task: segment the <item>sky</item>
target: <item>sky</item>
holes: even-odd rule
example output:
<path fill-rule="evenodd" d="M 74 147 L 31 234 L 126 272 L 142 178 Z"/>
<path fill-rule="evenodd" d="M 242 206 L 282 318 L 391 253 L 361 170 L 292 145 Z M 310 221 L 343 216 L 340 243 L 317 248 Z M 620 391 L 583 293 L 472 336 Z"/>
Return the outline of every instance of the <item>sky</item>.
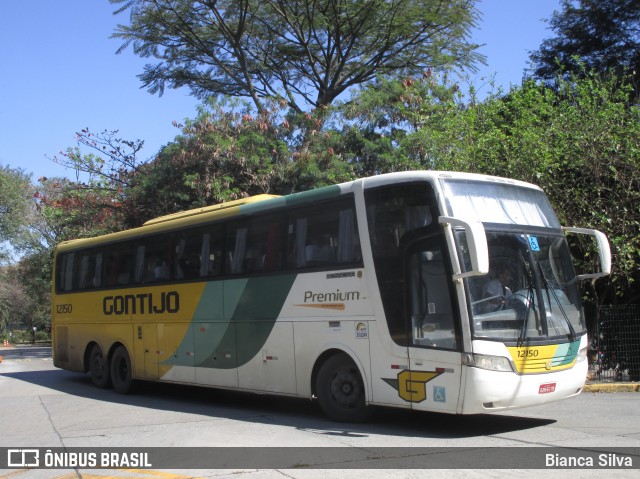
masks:
<path fill-rule="evenodd" d="M 96 134 L 104 130 L 119 130 L 118 136 L 128 140 L 144 140 L 144 149 L 138 154 L 141 160 L 151 159 L 161 147 L 172 141 L 180 132 L 172 123 L 195 117 L 199 101 L 191 97 L 187 89 L 166 90 L 163 96 L 153 95 L 142 88 L 138 77 L 147 61 L 136 56 L 130 48 L 116 55 L 120 40 L 110 38 L 118 23 L 128 23 L 128 13 L 113 16 L 114 6 L 107 0 L 32 0 L 0 2 L 0 13 L 4 19 L 0 34 L 0 165 L 23 169 L 32 174 L 34 183 L 40 177 L 65 176 L 75 180 L 75 172 L 55 163 L 50 159 L 75 144 L 75 133 L 87 127 Z M 537 50 L 543 39 L 553 36 L 544 20 L 550 18 L 554 10 L 560 10 L 560 0 L 483 0 L 477 3 L 483 17 L 470 40 L 483 45 L 479 51 L 487 57 L 487 64 L 470 77 L 481 94 L 489 88 L 484 79 L 493 77 L 497 85 L 507 92 L 511 85 L 519 85 L 525 68 L 529 66 L 529 52 Z"/>

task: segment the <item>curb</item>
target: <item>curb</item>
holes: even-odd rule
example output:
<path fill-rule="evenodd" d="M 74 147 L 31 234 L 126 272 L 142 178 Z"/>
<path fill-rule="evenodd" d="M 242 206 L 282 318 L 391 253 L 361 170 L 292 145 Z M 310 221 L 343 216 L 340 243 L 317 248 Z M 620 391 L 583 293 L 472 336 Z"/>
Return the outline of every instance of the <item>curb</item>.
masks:
<path fill-rule="evenodd" d="M 583 387 L 583 392 L 602 393 L 625 392 L 640 392 L 640 383 L 620 383 L 616 384 L 588 384 Z"/>

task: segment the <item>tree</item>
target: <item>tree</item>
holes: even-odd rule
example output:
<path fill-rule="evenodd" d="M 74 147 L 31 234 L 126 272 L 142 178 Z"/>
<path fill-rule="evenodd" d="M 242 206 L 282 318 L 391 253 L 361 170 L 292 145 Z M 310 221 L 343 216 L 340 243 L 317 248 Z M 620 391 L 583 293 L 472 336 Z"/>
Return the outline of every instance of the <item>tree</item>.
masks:
<path fill-rule="evenodd" d="M 352 161 L 359 177 L 389 172 L 416 169 L 436 169 L 448 155 L 452 147 L 458 148 L 447 139 L 439 138 L 440 132 L 456 131 L 452 124 L 459 116 L 459 110 L 464 109 L 463 96 L 458 85 L 452 81 L 448 74 L 435 74 L 428 69 L 418 77 L 408 77 L 401 79 L 390 79 L 381 78 L 361 90 L 348 102 L 342 105 L 342 112 L 348 123 L 345 139 L 348 146 L 343 154 Z"/>
<path fill-rule="evenodd" d="M 84 183 L 74 182 L 65 178 L 52 178 L 40 177 L 35 198 L 36 214 L 31 222 L 31 227 L 40 243 L 32 245 L 31 251 L 35 253 L 51 251 L 62 241 L 105 234 L 120 230 L 125 228 L 124 217 L 122 191 L 115 194 L 97 179 Z"/>
<path fill-rule="evenodd" d="M 67 148 L 65 152 L 60 150 L 59 155 L 50 159 L 55 162 L 80 173 L 87 173 L 89 182 L 96 187 L 114 194 L 121 193 L 129 184 L 131 177 L 138 173 L 142 162 L 138 159 L 137 155 L 144 145 L 144 140 L 127 140 L 118 136 L 118 130 L 104 130 L 99 133 L 93 133 L 88 127 L 76 133 L 76 146 Z M 84 153 L 87 149 L 91 153 Z"/>
<path fill-rule="evenodd" d="M 5 333 L 9 325 L 21 325 L 21 329 L 25 329 L 31 331 L 34 326 L 40 331 L 48 332 L 50 328 L 51 257 L 49 252 L 26 255 L 21 258 L 18 263 L 0 268 L 0 337 L 7 337 Z"/>
<path fill-rule="evenodd" d="M 147 65 L 140 78 L 151 93 L 162 93 L 165 87 L 178 88 L 186 85 L 199 98 L 223 95 L 250 98 L 259 114 L 263 112 L 265 98 L 284 98 L 292 110 L 299 112 L 306 110 L 299 102 L 320 110 L 331 104 L 340 95 L 352 87 L 369 82 L 379 75 L 386 76 L 416 73 L 428 67 L 456 66 L 470 67 L 484 58 L 475 51 L 477 45 L 468 43 L 466 39 L 479 17 L 473 0 L 214 0 L 195 2 L 188 0 L 110 0 L 121 7 L 115 13 L 130 10 L 130 24 L 118 26 L 113 36 L 124 41 L 119 52 L 132 45 L 135 53 L 146 58 L 155 58 L 159 62 Z"/>
<path fill-rule="evenodd" d="M 0 263 L 11 259 L 11 253 L 6 244 L 11 244 L 14 250 L 20 250 L 28 241 L 29 233 L 27 224 L 29 216 L 32 198 L 34 191 L 31 185 L 30 175 L 19 169 L 13 169 L 7 166 L 0 166 Z"/>
<path fill-rule="evenodd" d="M 5 266 L 0 268 L 0 336 L 6 338 L 6 332 L 10 323 L 19 323 L 28 324 L 29 304 L 29 299 L 21 284 L 15 282 L 14 266 Z"/>
<path fill-rule="evenodd" d="M 637 91 L 637 82 L 640 76 L 640 0 L 563 0 L 561 12 L 555 11 L 549 23 L 556 36 L 543 41 L 539 50 L 530 54 L 533 65 L 533 77 L 552 83 L 559 74 L 567 78 L 571 75 L 593 70 L 600 73 L 614 73 L 619 76 L 630 75 Z"/>
<path fill-rule="evenodd" d="M 353 179 L 352 167 L 339 155 L 340 135 L 327 127 L 322 129 L 319 121 L 309 114 L 303 119 L 308 123 L 303 128 L 312 133 L 304 149 L 296 148 L 300 130 L 293 127 L 283 116 L 282 110 L 286 105 L 266 100 L 262 113 L 258 115 L 249 104 L 234 100 L 218 101 L 211 99 L 200 107 L 198 117 L 179 126 L 182 133 L 163 148 L 153 160 L 141 166 L 131 179 L 125 194 L 124 209 L 127 215 L 126 224 L 138 225 L 153 217 L 264 193 L 285 194 Z"/>
<path fill-rule="evenodd" d="M 145 162 L 140 161 L 137 156 L 145 142 L 141 140 L 129 140 L 119 137 L 117 130 L 105 130 L 99 133 L 93 133 L 88 127 L 76 133 L 76 146 L 67 148 L 51 159 L 56 162 L 77 172 L 78 178 L 82 173 L 84 181 L 72 181 L 65 179 L 41 179 L 41 191 L 38 203 L 45 213 L 45 229 L 56 236 L 62 238 L 93 236 L 139 225 L 127 221 L 136 215 L 137 206 L 128 200 L 131 187 L 136 178 L 143 176 Z"/>
<path fill-rule="evenodd" d="M 636 301 L 640 294 L 638 269 L 640 254 L 640 186 L 640 110 L 629 102 L 632 86 L 622 85 L 614 75 L 605 78 L 593 73 L 560 81 L 553 90 L 530 80 L 504 97 L 489 99 L 476 107 L 459 111 L 458 118 L 449 122 L 453 129 L 439 133 L 439 144 L 451 146 L 452 155 L 443 157 L 439 167 L 493 174 L 520 179 L 538 184 L 546 191 L 563 224 L 596 228 L 606 233 L 612 246 L 613 268 L 611 277 L 593 284 L 591 292 L 601 302 Z M 595 262 L 594 256 L 583 256 L 586 262 Z M 582 265 L 590 269 L 594 264 Z"/>

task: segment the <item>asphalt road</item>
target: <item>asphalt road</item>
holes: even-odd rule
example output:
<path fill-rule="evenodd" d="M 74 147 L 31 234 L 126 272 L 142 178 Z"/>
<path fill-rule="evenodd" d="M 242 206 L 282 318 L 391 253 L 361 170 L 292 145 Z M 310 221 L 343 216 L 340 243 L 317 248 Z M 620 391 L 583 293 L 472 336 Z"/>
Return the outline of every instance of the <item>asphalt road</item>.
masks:
<path fill-rule="evenodd" d="M 54 469 L 0 468 L 0 477 L 14 479 L 86 478 L 103 479 L 111 477 L 177 479 L 192 477 L 232 478 L 236 479 L 361 477 L 394 478 L 434 476 L 434 471 L 423 469 L 423 454 L 439 455 L 446 463 L 438 462 L 436 477 L 510 477 L 520 473 L 520 466 L 509 469 L 475 469 L 473 461 L 480 467 L 486 466 L 486 456 L 521 465 L 533 475 L 553 473 L 553 477 L 640 477 L 640 393 L 586 393 L 566 401 L 504 413 L 462 417 L 381 408 L 366 424 L 342 424 L 329 421 L 310 401 L 166 384 L 143 384 L 135 395 L 123 396 L 93 387 L 88 376 L 55 369 L 52 364 L 50 349 L 36 346 L 0 351 L 0 455 L 8 449 L 49 448 L 53 451 L 103 451 L 107 448 L 129 448 L 142 451 L 146 448 L 167 448 L 152 450 L 161 467 L 96 469 L 77 467 Z M 537 448 L 569 448 L 589 454 L 605 452 L 607 462 L 615 453 L 624 452 L 612 459 L 629 458 L 633 463 L 633 469 L 596 464 L 595 468 L 556 469 L 555 465 L 531 466 L 531 459 L 539 456 Z M 165 467 L 176 455 L 192 451 L 215 456 L 222 446 L 229 448 L 228 459 L 212 456 L 201 461 L 205 465 L 198 469 L 192 469 L 178 461 L 175 467 Z M 207 459 L 213 464 L 227 464 L 223 470 L 207 466 Z M 465 454 L 450 455 L 447 449 L 456 447 Z M 290 464 L 284 467 L 268 467 L 272 464 Z"/>

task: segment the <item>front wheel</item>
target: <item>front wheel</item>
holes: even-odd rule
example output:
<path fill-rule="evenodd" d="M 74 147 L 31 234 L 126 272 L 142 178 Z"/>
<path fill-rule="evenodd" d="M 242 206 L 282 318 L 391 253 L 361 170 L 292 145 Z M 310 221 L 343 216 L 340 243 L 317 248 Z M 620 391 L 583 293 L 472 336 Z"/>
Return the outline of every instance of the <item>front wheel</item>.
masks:
<path fill-rule="evenodd" d="M 127 394 L 132 392 L 134 382 L 132 373 L 131 362 L 127 350 L 122 346 L 118 346 L 113 353 L 111 360 L 111 376 L 114 390 L 120 394 Z"/>
<path fill-rule="evenodd" d="M 316 393 L 319 404 L 324 413 L 332 419 L 343 422 L 358 422 L 366 420 L 370 417 L 372 410 L 366 405 L 364 384 L 358 368 L 349 357 L 343 354 L 338 354 L 328 359 L 321 367 L 316 379 Z"/>

